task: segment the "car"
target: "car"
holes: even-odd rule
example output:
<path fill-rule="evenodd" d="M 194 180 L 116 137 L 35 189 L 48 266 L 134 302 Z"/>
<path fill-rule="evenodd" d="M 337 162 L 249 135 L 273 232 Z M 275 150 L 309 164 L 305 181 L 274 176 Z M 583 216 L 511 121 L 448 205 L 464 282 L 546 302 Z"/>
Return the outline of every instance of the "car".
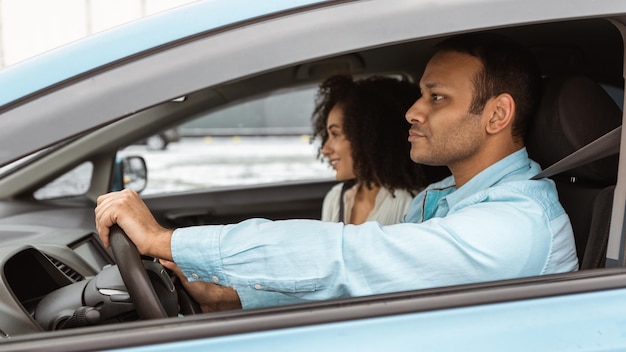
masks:
<path fill-rule="evenodd" d="M 139 145 L 144 145 L 149 150 L 154 151 L 161 150 L 165 150 L 170 143 L 180 141 L 181 138 L 179 128 L 170 128 L 141 140 L 136 141 L 134 144 Z"/>
<path fill-rule="evenodd" d="M 626 210 L 626 161 L 619 157 L 626 137 L 622 132 L 625 64 L 626 4 L 623 0 L 588 1 L 584 0 L 462 0 L 443 2 L 404 0 L 220 0 L 194 2 L 81 40 L 0 71 L 0 268 L 0 350 L 19 351 L 139 350 L 143 351 L 200 350 L 239 351 L 247 349 L 281 351 L 399 350 L 484 351 L 626 350 L 626 232 L 624 225 Z M 531 48 L 545 76 L 544 98 L 529 135 L 528 150 L 558 186 L 559 196 L 573 223 L 581 271 L 257 309 L 200 314 L 184 291 L 152 258 L 142 258 L 122 239 L 113 250 L 102 247 L 94 225 L 94 207 L 98 195 L 123 188 L 137 189 L 161 225 L 170 227 L 230 223 L 257 216 L 270 219 L 319 218 L 323 197 L 336 181 L 316 168 L 315 145 L 304 138 L 263 137 L 185 140 L 155 156 L 132 147 L 135 142 L 216 111 L 280 92 L 317 86 L 328 75 L 339 72 L 360 76 L 391 74 L 417 81 L 436 43 L 454 34 L 486 31 L 504 34 Z M 162 301 L 167 316 L 145 314 L 145 305 Z M 163 173 L 175 177 L 185 172 L 188 178 L 176 178 L 176 187 L 163 186 Z M 208 146 L 201 159 L 210 159 L 214 164 L 201 163 L 194 151 Z M 184 141 L 190 149 L 168 158 Z M 141 282 L 151 282 L 158 294 L 154 294 Z M 238 177 L 221 173 L 236 168 Z M 301 158 L 310 151 L 309 163 Z"/>
<path fill-rule="evenodd" d="M 151 136 L 144 140 L 143 140 L 141 144 L 145 144 L 149 150 L 165 150 L 170 143 L 180 141 L 181 136 L 178 128 L 170 128 Z"/>

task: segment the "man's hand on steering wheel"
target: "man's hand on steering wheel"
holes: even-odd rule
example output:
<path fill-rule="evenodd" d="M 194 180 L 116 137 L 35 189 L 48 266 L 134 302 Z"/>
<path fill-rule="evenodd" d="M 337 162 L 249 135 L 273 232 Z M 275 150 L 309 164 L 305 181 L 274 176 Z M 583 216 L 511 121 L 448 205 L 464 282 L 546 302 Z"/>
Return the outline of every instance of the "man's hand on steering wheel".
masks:
<path fill-rule="evenodd" d="M 145 270 L 140 270 L 141 265 L 140 254 L 163 259 L 162 265 L 174 272 L 187 292 L 200 306 L 203 312 L 211 312 L 242 308 L 237 292 L 232 288 L 199 281 L 191 282 L 184 276 L 179 268 L 173 263 L 170 243 L 173 231 L 160 226 L 139 195 L 130 189 L 117 192 L 112 192 L 98 197 L 95 213 L 96 217 L 96 228 L 105 247 L 112 246 L 114 254 L 124 248 L 124 254 L 118 254 L 116 260 L 126 286 L 131 296 L 137 297 L 137 311 L 146 318 L 164 317 L 163 309 L 160 305 L 152 287 L 145 274 Z M 121 238 L 129 239 L 128 243 Z M 123 232 L 120 237 L 117 232 Z M 114 241 L 118 244 L 112 245 Z"/>
<path fill-rule="evenodd" d="M 150 211 L 137 192 L 126 189 L 121 191 L 108 193 L 98 197 L 95 212 L 96 229 L 104 246 L 109 248 L 110 244 L 109 236 L 111 227 L 116 224 L 123 229 L 128 237 L 130 238 L 141 254 L 163 259 L 172 260 L 172 256 L 170 243 L 173 231 L 160 226 Z"/>

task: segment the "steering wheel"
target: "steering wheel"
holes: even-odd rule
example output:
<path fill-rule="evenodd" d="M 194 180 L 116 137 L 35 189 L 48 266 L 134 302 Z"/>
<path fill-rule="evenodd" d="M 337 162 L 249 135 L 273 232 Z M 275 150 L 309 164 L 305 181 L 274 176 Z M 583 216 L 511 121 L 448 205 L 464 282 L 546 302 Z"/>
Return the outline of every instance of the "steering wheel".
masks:
<path fill-rule="evenodd" d="M 150 280 L 142 262 L 141 257 L 135 245 L 118 225 L 115 225 L 110 228 L 110 240 L 112 252 L 124 283 L 132 300 L 139 317 L 143 319 L 149 319 L 164 318 L 168 316 Z"/>

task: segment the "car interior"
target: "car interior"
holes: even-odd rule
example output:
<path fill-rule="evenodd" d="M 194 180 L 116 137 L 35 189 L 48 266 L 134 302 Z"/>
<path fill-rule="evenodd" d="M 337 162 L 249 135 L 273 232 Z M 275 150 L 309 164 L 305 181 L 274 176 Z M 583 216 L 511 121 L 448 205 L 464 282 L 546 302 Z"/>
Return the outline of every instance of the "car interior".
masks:
<path fill-rule="evenodd" d="M 6 181 L 9 186 L 0 190 L 0 196 L 17 201 L 20 207 L 8 206 L 0 202 L 0 232 L 6 240 L 1 250 L 3 284 L 0 290 L 0 297 L 11 323 L 4 317 L 0 329 L 18 335 L 79 327 L 78 319 L 67 322 L 72 315 L 80 314 L 86 326 L 138 320 L 130 298 L 119 294 L 118 304 L 91 322 L 89 308 L 77 313 L 71 309 L 82 292 L 90 289 L 93 280 L 110 280 L 110 290 L 121 290 L 124 284 L 109 277 L 106 268 L 115 263 L 112 253 L 100 245 L 93 223 L 93 202 L 103 190 L 112 190 L 115 157 L 119 150 L 146 138 L 189 121 L 199 114 L 246 101 L 269 92 L 315 85 L 333 73 L 348 73 L 358 77 L 380 74 L 400 75 L 417 82 L 435 44 L 443 38 L 429 38 L 360 50 L 300 63 L 189 93 L 180 99 L 149 107 L 101 128 L 77 137 L 32 159 Z M 621 126 L 624 92 L 622 35 L 610 20 L 598 18 L 539 24 L 491 30 L 513 37 L 529 47 L 538 58 L 545 80 L 543 98 L 527 140 L 527 148 L 532 158 L 546 168 Z M 144 200 L 160 223 L 167 227 L 231 223 L 254 217 L 261 217 L 275 220 L 297 218 L 317 219 L 320 215 L 323 197 L 336 182 L 332 179 L 294 181 L 145 195 Z M 581 270 L 604 269 L 618 168 L 619 155 L 613 154 L 569 169 L 553 176 L 562 202 L 572 221 Z M 91 164 L 89 186 L 82 195 L 38 200 L 32 196 L 37 190 L 85 162 Z M 26 232 L 15 232 L 11 227 L 26 220 L 33 225 Z M 23 176 L 32 172 L 48 176 L 33 184 Z M 151 274 L 153 285 L 166 285 L 156 270 Z M 71 219 L 59 218 L 59 209 L 76 215 Z M 82 306 L 99 305 L 97 297 L 92 302 L 83 302 Z"/>
<path fill-rule="evenodd" d="M 575 151 L 621 126 L 622 110 L 599 84 L 584 76 L 566 75 L 546 78 L 543 100 L 527 138 L 527 148 L 532 158 L 541 164 L 544 169 L 563 159 Z M 612 155 L 560 173 L 552 178 L 557 184 L 561 202 L 570 217 L 576 238 L 577 251 L 581 269 L 603 268 L 605 262 L 613 194 L 617 177 L 618 155 Z M 551 148 L 544 148 L 547 140 L 551 140 Z"/>
<path fill-rule="evenodd" d="M 620 125 L 623 95 L 622 58 L 622 41 L 620 33 L 609 21 L 598 19 L 503 29 L 498 31 L 526 43 L 539 58 L 546 81 L 546 90 L 543 103 L 538 114 L 537 124 L 531 128 L 528 145 L 529 153 L 545 168 Z M 366 50 L 307 63 L 221 86 L 209 88 L 209 92 L 197 92 L 193 94 L 205 94 L 216 105 L 241 101 L 275 88 L 268 86 L 269 82 L 282 88 L 319 82 L 332 73 L 341 72 L 364 76 L 374 74 L 398 74 L 416 81 L 429 56 L 429 52 L 438 38 Z M 570 213 L 578 237 L 578 251 L 582 260 L 591 219 L 588 215 L 592 207 L 580 205 L 593 203 L 598 190 L 616 184 L 618 155 L 608 158 L 554 177 L 559 185 L 565 206 Z M 180 226 L 202 223 L 227 223 L 260 216 L 272 219 L 291 218 L 315 218 L 319 217 L 320 197 L 333 182 L 324 182 L 313 189 L 307 182 L 305 193 L 313 192 L 318 200 L 299 205 L 290 198 L 277 212 L 269 212 L 278 203 L 264 204 L 249 211 L 237 204 L 233 210 L 227 206 L 236 198 L 237 190 L 226 191 L 224 198 L 218 190 L 209 197 L 202 195 L 199 204 L 217 200 L 210 216 L 199 215 L 191 221 L 190 217 L 179 217 L 173 221 L 162 219 L 172 226 Z M 584 84 L 571 84 L 565 77 L 585 76 Z M 277 187 L 292 187 L 284 193 L 299 194 L 299 185 Z M 263 188 L 242 189 L 242 192 L 263 192 Z M 270 185 L 269 194 L 259 198 L 271 199 L 271 194 L 276 194 Z M 158 211 L 161 201 L 154 199 L 154 209 Z M 176 203 L 176 194 L 167 198 Z M 565 83 L 551 82 L 565 79 Z M 550 140 L 550 148 L 545 147 Z"/>

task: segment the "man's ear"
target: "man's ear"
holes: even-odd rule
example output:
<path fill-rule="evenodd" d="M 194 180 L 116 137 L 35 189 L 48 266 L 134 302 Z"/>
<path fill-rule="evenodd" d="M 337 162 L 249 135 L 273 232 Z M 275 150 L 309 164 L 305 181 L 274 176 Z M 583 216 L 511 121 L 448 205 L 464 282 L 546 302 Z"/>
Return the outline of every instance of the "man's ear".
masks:
<path fill-rule="evenodd" d="M 515 102 L 511 95 L 507 93 L 503 93 L 491 99 L 488 103 L 490 115 L 486 127 L 487 134 L 496 134 L 512 125 L 515 111 Z"/>

